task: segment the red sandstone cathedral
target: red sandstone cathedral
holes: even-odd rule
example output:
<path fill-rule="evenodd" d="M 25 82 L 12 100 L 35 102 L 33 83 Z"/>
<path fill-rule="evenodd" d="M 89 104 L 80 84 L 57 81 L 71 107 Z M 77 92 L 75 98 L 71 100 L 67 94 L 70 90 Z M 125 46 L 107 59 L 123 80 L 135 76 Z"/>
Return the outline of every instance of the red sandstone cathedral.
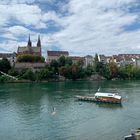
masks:
<path fill-rule="evenodd" d="M 40 36 L 38 36 L 37 46 L 36 44 L 36 46 L 32 46 L 32 43 L 30 39 L 30 34 L 29 37 L 28 41 L 27 46 L 24 46 L 20 47 L 19 45 L 17 52 L 18 55 L 25 54 L 30 54 L 38 56 L 41 56 L 41 43 Z"/>

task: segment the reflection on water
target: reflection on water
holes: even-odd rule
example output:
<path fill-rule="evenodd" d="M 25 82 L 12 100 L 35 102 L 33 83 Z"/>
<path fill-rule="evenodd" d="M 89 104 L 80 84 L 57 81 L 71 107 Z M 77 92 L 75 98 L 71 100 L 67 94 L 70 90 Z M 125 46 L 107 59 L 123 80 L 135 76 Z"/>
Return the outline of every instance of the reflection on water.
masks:
<path fill-rule="evenodd" d="M 83 82 L 68 82 L 33 84 L 0 84 L 0 140 L 8 140 L 6 139 L 14 140 L 39 140 L 41 139 L 46 140 L 59 139 L 64 140 L 68 139 L 94 140 L 123 140 L 123 136 L 128 134 L 132 128 L 136 128 L 140 127 L 140 122 L 139 118 L 140 114 L 139 107 L 140 109 L 140 92 L 139 81 L 132 82 L 128 81 L 116 81 L 87 82 L 81 81 Z M 75 99 L 75 95 L 93 95 L 97 91 L 100 86 L 102 91 L 109 91 L 109 89 L 117 88 L 117 89 L 123 98 L 122 104 L 115 104 L 99 103 L 76 101 Z"/>
<path fill-rule="evenodd" d="M 119 109 L 123 107 L 123 105 L 121 104 L 117 104 L 103 103 L 94 103 L 99 107 L 106 108 L 115 109 L 119 108 Z"/>
<path fill-rule="evenodd" d="M 121 104 L 114 104 L 101 102 L 85 101 L 81 101 L 77 99 L 75 99 L 75 102 L 78 102 L 80 106 L 81 105 L 85 103 L 84 102 L 97 105 L 98 107 L 105 108 L 116 109 L 114 108 L 118 109 L 116 108 L 121 108 L 124 106 Z"/>

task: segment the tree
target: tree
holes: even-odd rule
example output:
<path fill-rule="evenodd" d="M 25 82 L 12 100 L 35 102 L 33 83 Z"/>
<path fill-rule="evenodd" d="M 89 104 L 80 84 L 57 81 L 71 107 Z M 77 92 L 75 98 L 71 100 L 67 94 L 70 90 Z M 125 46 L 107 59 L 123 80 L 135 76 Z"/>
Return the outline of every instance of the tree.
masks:
<path fill-rule="evenodd" d="M 4 59 L 0 60 L 0 71 L 7 73 L 9 73 L 7 72 L 11 69 L 10 62 L 7 60 L 9 59 L 3 58 Z"/>
<path fill-rule="evenodd" d="M 95 72 L 98 72 L 99 71 L 97 67 L 98 67 L 99 59 L 98 58 L 98 54 L 96 52 L 94 60 L 94 68 Z"/>
<path fill-rule="evenodd" d="M 66 66 L 63 66 L 59 68 L 59 74 L 62 76 L 66 77 L 67 72 L 68 70 Z"/>
<path fill-rule="evenodd" d="M 140 68 L 136 67 L 134 67 L 133 70 L 133 78 L 136 79 L 140 79 Z"/>
<path fill-rule="evenodd" d="M 0 83 L 4 83 L 8 81 L 12 81 L 10 78 L 4 75 L 0 76 Z"/>
<path fill-rule="evenodd" d="M 102 62 L 97 62 L 96 65 L 96 72 L 97 72 L 102 75 L 103 75 L 105 68 L 106 70 L 106 65 Z"/>
<path fill-rule="evenodd" d="M 60 67 L 63 66 L 65 66 L 66 62 L 65 56 L 61 56 L 58 60 L 58 63 Z"/>
<path fill-rule="evenodd" d="M 43 69 L 39 72 L 36 72 L 37 77 L 35 78 L 38 80 L 45 80 L 49 79 L 53 77 L 53 72 L 48 69 Z"/>
<path fill-rule="evenodd" d="M 71 58 L 70 57 L 66 57 L 65 60 L 65 65 L 70 65 L 70 67 L 73 63 Z"/>
<path fill-rule="evenodd" d="M 93 71 L 93 70 L 92 66 L 88 65 L 85 72 L 87 76 L 91 76 Z"/>
<path fill-rule="evenodd" d="M 26 71 L 22 76 L 23 79 L 32 80 L 30 81 L 35 81 L 36 79 L 36 77 L 34 73 L 31 69 L 27 69 Z"/>
<path fill-rule="evenodd" d="M 19 72 L 14 69 L 10 69 L 8 72 L 9 75 L 14 76 L 18 76 L 19 74 Z"/>
<path fill-rule="evenodd" d="M 84 78 L 86 74 L 85 75 L 85 70 L 80 66 L 76 64 L 73 64 L 71 68 L 71 70 L 72 76 L 71 76 L 73 80 L 79 79 L 80 78 Z"/>
<path fill-rule="evenodd" d="M 98 55 L 96 52 L 94 60 L 95 62 L 99 62 Z"/>
<path fill-rule="evenodd" d="M 117 66 L 116 63 L 112 62 L 110 63 L 109 64 L 110 74 L 111 78 L 117 78 L 118 76 L 118 71 L 119 71 Z"/>
<path fill-rule="evenodd" d="M 127 79 L 128 77 L 128 73 L 127 75 L 126 68 L 124 67 L 120 67 L 119 70 L 118 74 L 119 72 L 119 78 L 122 79 Z"/>
<path fill-rule="evenodd" d="M 134 66 L 130 64 L 131 65 L 127 65 L 126 68 L 126 74 L 127 74 L 129 79 L 133 78 L 133 68 Z"/>
<path fill-rule="evenodd" d="M 50 68 L 55 74 L 58 73 L 59 64 L 56 60 L 52 60 L 50 64 Z"/>
<path fill-rule="evenodd" d="M 83 67 L 84 63 L 84 60 L 83 59 L 79 59 L 77 63 L 77 64 L 79 67 Z"/>

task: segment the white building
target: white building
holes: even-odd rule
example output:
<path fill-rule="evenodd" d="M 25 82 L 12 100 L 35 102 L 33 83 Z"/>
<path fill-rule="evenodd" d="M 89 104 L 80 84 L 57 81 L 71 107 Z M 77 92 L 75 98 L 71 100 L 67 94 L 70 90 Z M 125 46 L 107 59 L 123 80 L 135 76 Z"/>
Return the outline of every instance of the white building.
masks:
<path fill-rule="evenodd" d="M 0 60 L 2 60 L 4 58 L 8 59 L 8 61 L 9 61 L 11 66 L 13 67 L 16 61 L 16 56 L 18 55 L 14 52 L 15 53 L 0 53 Z"/>
<path fill-rule="evenodd" d="M 62 56 L 68 57 L 69 56 L 69 52 L 67 51 L 47 51 L 47 63 L 49 63 L 53 60 L 57 60 Z"/>
<path fill-rule="evenodd" d="M 89 66 L 93 66 L 94 62 L 93 64 L 93 57 L 90 55 L 88 55 L 84 57 L 85 59 L 84 67 L 85 65 L 85 67 Z"/>

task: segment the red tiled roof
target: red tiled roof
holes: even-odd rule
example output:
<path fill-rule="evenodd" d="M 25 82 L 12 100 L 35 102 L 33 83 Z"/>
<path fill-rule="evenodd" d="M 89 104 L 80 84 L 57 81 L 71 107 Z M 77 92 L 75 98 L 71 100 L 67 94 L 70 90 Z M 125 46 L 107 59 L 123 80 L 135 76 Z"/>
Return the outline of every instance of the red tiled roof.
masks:
<path fill-rule="evenodd" d="M 58 56 L 65 55 L 69 55 L 69 52 L 67 51 L 47 51 L 48 56 Z"/>
<path fill-rule="evenodd" d="M 0 53 L 0 58 L 4 58 L 11 57 L 17 54 L 13 53 Z"/>
<path fill-rule="evenodd" d="M 84 60 L 86 58 L 83 57 L 75 56 L 71 56 L 69 57 L 73 60 Z"/>

